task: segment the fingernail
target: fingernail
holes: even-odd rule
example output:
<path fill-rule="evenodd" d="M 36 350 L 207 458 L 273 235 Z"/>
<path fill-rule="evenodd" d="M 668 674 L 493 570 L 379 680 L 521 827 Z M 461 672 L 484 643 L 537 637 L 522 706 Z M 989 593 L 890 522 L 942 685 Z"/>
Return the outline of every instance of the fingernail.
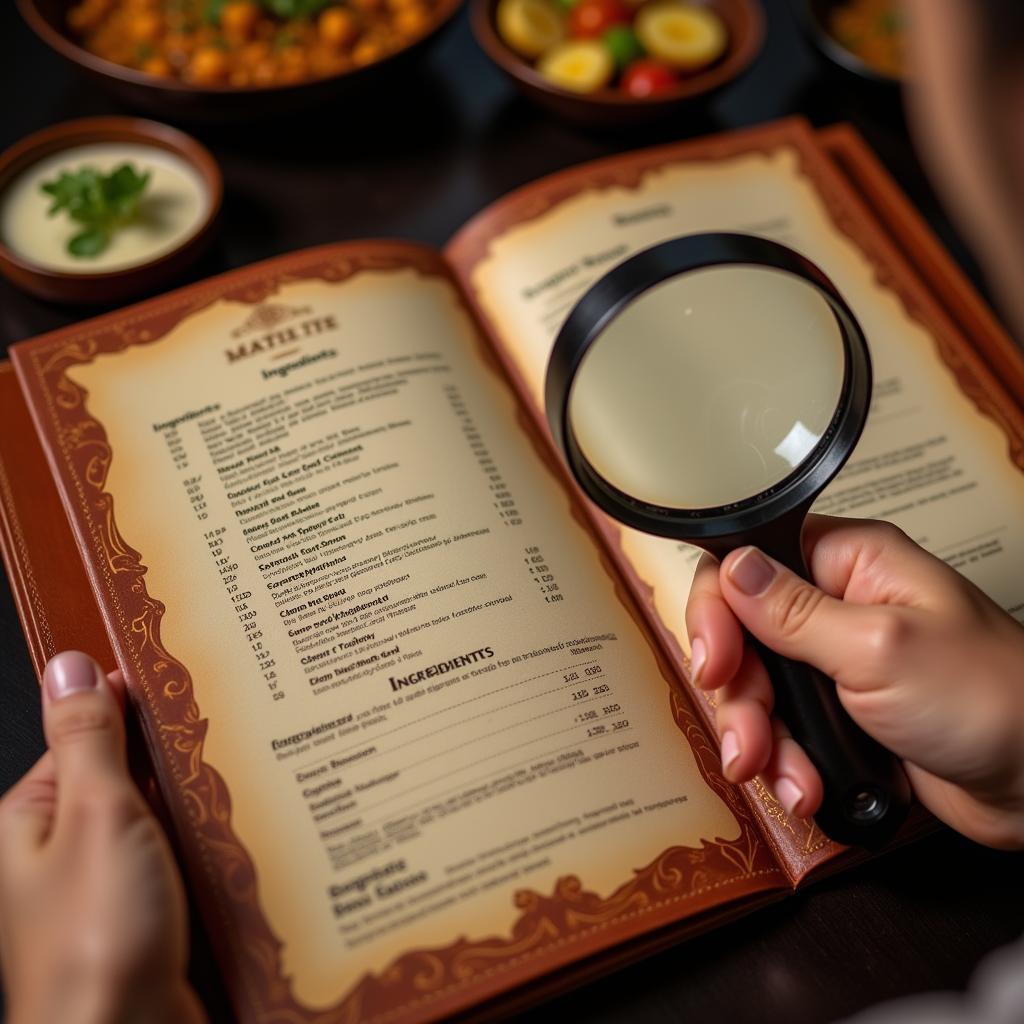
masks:
<path fill-rule="evenodd" d="M 783 807 L 787 814 L 792 815 L 804 796 L 803 792 L 789 777 L 780 777 L 774 786 L 775 794 L 779 802 Z"/>
<path fill-rule="evenodd" d="M 749 596 L 758 596 L 766 590 L 774 578 L 776 571 L 774 566 L 757 548 L 749 547 L 730 565 L 728 572 L 729 579 L 740 591 Z"/>
<path fill-rule="evenodd" d="M 67 651 L 59 654 L 49 661 L 44 670 L 44 682 L 47 693 L 51 700 L 58 700 L 63 697 L 96 688 L 99 681 L 95 665 L 92 659 L 79 651 Z"/>
<path fill-rule="evenodd" d="M 724 733 L 721 742 L 721 755 L 723 772 L 727 772 L 728 768 L 740 757 L 740 749 L 737 735 L 734 731 L 729 730 Z"/>
<path fill-rule="evenodd" d="M 691 657 L 690 662 L 691 676 L 691 680 L 694 685 L 698 685 L 707 660 L 707 650 L 704 641 L 699 637 L 695 637 L 691 642 Z"/>

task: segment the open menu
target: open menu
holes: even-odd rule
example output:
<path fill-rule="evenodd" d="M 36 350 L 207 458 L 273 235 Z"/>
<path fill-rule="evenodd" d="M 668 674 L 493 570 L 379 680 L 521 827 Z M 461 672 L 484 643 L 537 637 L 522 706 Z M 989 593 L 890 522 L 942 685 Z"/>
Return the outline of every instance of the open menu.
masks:
<path fill-rule="evenodd" d="M 0 376 L 0 542 L 35 664 L 72 645 L 122 667 L 147 743 L 153 778 L 240 1020 L 416 1022 L 522 1004 L 745 911 L 857 856 L 828 842 L 810 821 L 790 820 L 762 785 L 730 786 L 719 774 L 711 701 L 688 688 L 684 612 L 695 549 L 625 530 L 589 506 L 561 470 L 543 422 L 541 392 L 546 359 L 558 327 L 575 301 L 606 269 L 671 235 L 708 230 L 745 231 L 777 239 L 806 254 L 831 277 L 863 323 L 877 379 L 868 427 L 849 465 L 819 500 L 820 511 L 892 519 L 1024 619 L 1024 414 L 1024 370 L 1011 344 L 850 129 L 818 135 L 798 119 L 752 130 L 618 157 L 548 177 L 496 203 L 470 222 L 442 252 L 403 242 L 348 243 L 289 254 L 15 346 Z"/>

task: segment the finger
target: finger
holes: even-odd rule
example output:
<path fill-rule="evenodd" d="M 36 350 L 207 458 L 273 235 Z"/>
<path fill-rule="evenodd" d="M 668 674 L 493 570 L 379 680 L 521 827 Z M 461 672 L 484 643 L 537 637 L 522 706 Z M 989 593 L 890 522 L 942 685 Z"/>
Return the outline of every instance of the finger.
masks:
<path fill-rule="evenodd" d="M 917 545 L 900 529 L 889 522 L 811 515 L 806 520 L 803 541 L 811 576 L 818 587 L 830 596 L 857 603 L 887 603 L 924 607 L 947 590 L 952 570 L 941 561 Z"/>
<path fill-rule="evenodd" d="M 0 858 L 6 859 L 9 855 L 27 851 L 33 852 L 46 840 L 52 828 L 56 805 L 56 773 L 52 755 L 48 751 L 8 792 L 0 803 Z"/>
<path fill-rule="evenodd" d="M 813 665 L 833 678 L 837 678 L 843 666 L 855 665 L 862 659 L 866 645 L 873 645 L 880 630 L 886 628 L 887 611 L 835 599 L 753 547 L 744 547 L 730 553 L 723 562 L 719 575 L 723 596 L 736 616 L 749 631 L 771 649 L 787 657 Z"/>
<path fill-rule="evenodd" d="M 770 715 L 773 703 L 773 694 L 766 670 L 752 649 L 746 648 L 738 673 L 716 694 L 715 723 L 719 733 L 723 775 L 731 782 L 749 781 L 764 768 L 772 752 L 772 738 Z"/>
<path fill-rule="evenodd" d="M 719 579 L 719 563 L 706 553 L 700 559 L 687 601 L 686 622 L 691 648 L 691 682 L 702 689 L 715 690 L 727 683 L 739 670 L 744 650 L 744 639 L 742 629 L 722 595 Z"/>
<path fill-rule="evenodd" d="M 126 710 L 127 704 L 126 686 L 123 674 L 119 668 L 107 673 L 106 678 L 117 701 L 123 716 Z"/>
<path fill-rule="evenodd" d="M 934 816 L 962 834 L 966 834 L 983 845 L 999 849 L 1020 851 L 1024 846 L 1024 826 L 1019 815 L 1005 805 L 995 805 L 944 779 L 911 762 L 904 762 L 904 766 L 916 797 Z"/>
<path fill-rule="evenodd" d="M 58 793 L 58 818 L 64 806 L 86 798 L 106 781 L 113 779 L 120 781 L 127 778 L 123 716 L 111 683 L 95 661 L 81 652 L 69 651 L 58 655 L 46 665 L 43 683 L 43 718 L 45 735 L 54 759 Z"/>
<path fill-rule="evenodd" d="M 771 755 L 761 774 L 762 780 L 790 816 L 805 818 L 813 816 L 820 808 L 823 797 L 823 786 L 820 776 L 801 746 L 790 735 L 784 724 L 777 718 L 772 720 L 772 730 L 773 742 Z"/>

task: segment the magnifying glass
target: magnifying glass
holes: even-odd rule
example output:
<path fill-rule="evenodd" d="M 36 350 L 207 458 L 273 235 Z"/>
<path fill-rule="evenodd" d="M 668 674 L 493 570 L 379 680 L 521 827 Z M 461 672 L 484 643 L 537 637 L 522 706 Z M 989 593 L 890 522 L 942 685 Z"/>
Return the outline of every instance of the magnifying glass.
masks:
<path fill-rule="evenodd" d="M 800 535 L 808 508 L 849 457 L 863 429 L 871 398 L 871 361 L 860 326 L 833 284 L 814 264 L 782 244 L 743 234 L 715 233 L 676 238 L 643 251 L 614 268 L 589 289 L 569 314 L 556 340 L 546 372 L 546 411 L 553 435 L 581 489 L 607 514 L 638 530 L 698 545 L 720 558 L 736 547 L 753 544 L 807 579 Z M 834 683 L 812 667 L 786 659 L 755 642 L 773 683 L 777 713 L 814 763 L 824 783 L 824 802 L 815 820 L 830 839 L 872 847 L 889 839 L 908 813 L 911 788 L 898 760 L 855 725 L 839 701 Z"/>

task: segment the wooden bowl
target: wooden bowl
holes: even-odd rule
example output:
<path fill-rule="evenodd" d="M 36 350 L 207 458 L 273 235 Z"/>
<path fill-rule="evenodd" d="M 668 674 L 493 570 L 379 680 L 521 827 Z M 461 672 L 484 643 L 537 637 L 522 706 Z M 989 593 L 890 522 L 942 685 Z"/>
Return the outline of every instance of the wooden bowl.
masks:
<path fill-rule="evenodd" d="M 66 29 L 66 16 L 71 0 L 16 0 L 17 7 L 28 24 L 51 48 L 77 65 L 123 103 L 161 117 L 195 123 L 245 122 L 307 109 L 343 96 L 371 96 L 384 79 L 391 79 L 415 58 L 448 22 L 461 5 L 462 0 L 441 0 L 433 21 L 425 33 L 405 47 L 373 63 L 328 77 L 293 84 L 268 86 L 200 86 L 172 79 L 158 78 L 99 57 L 83 48 Z"/>
<path fill-rule="evenodd" d="M 121 269 L 82 273 L 57 270 L 42 266 L 11 249 L 0 236 L 0 271 L 21 289 L 49 301 L 77 304 L 111 304 L 149 292 L 181 273 L 200 256 L 212 238 L 223 196 L 223 183 L 218 165 L 208 150 L 190 136 L 164 124 L 132 117 L 95 117 L 60 123 L 28 136 L 0 155 L 0 195 L 20 174 L 45 157 L 75 147 L 97 143 L 122 142 L 149 146 L 169 152 L 188 163 L 198 174 L 205 188 L 208 204 L 203 220 L 176 247 L 147 261 Z"/>
<path fill-rule="evenodd" d="M 823 55 L 831 61 L 834 66 L 859 79 L 886 88 L 900 87 L 902 80 L 877 70 L 840 43 L 828 29 L 831 12 L 847 0 L 792 0 L 795 14 L 806 36 Z"/>
<path fill-rule="evenodd" d="M 652 97 L 636 98 L 612 88 L 605 88 L 587 95 L 562 89 L 545 79 L 530 63 L 510 49 L 501 39 L 496 26 L 496 11 L 499 0 L 471 0 L 470 15 L 474 34 L 487 55 L 509 76 L 524 94 L 560 117 L 596 128 L 622 128 L 658 120 L 678 113 L 698 101 L 703 101 L 732 82 L 749 68 L 762 47 L 765 30 L 764 15 L 758 0 L 704 0 L 704 5 L 720 16 L 727 27 L 729 38 L 728 48 L 720 59 L 703 70 L 683 78 L 673 90 Z"/>

